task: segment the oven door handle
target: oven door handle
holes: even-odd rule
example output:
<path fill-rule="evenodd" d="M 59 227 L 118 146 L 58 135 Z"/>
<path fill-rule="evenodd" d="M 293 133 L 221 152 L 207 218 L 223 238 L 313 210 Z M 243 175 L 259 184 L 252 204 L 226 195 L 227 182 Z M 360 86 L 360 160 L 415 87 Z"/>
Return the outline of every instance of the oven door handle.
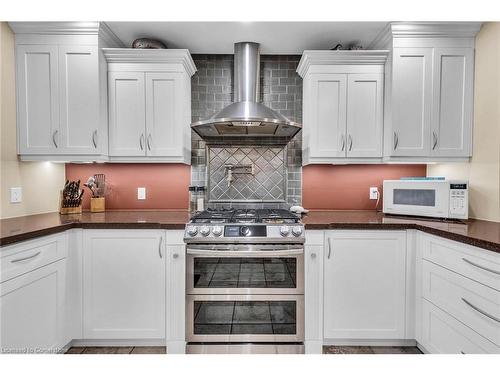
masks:
<path fill-rule="evenodd" d="M 222 250 L 205 250 L 193 249 L 187 248 L 187 254 L 190 255 L 215 256 L 226 257 L 270 257 L 289 256 L 304 255 L 304 249 L 278 250 L 254 251 L 244 251 Z"/>

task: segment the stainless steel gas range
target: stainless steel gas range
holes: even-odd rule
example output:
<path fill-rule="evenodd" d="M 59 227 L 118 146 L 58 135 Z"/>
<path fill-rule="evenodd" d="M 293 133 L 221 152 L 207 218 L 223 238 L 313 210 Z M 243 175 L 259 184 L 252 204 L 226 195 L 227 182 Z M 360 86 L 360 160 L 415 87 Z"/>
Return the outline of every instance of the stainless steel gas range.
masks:
<path fill-rule="evenodd" d="M 189 353 L 267 353 L 303 353 L 304 335 L 304 230 L 299 218 L 288 211 L 267 209 L 247 210 L 224 209 L 205 211 L 193 217 L 186 227 L 185 240 L 187 244 L 186 279 L 186 335 Z"/>

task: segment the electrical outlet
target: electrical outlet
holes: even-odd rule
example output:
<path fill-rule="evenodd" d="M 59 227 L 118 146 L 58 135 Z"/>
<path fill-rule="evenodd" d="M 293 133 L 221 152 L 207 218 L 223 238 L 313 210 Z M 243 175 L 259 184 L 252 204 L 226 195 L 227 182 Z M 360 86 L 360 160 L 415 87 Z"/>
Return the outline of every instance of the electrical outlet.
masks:
<path fill-rule="evenodd" d="M 10 189 L 10 202 L 13 203 L 18 203 L 22 202 L 22 187 L 13 187 L 11 188 Z"/>
<path fill-rule="evenodd" d="M 378 188 L 376 187 L 370 187 L 369 194 L 370 200 L 374 200 L 378 199 L 378 193 L 379 195 Z"/>
<path fill-rule="evenodd" d="M 137 190 L 137 199 L 140 200 L 145 200 L 146 198 L 146 188 L 144 187 L 138 187 Z"/>

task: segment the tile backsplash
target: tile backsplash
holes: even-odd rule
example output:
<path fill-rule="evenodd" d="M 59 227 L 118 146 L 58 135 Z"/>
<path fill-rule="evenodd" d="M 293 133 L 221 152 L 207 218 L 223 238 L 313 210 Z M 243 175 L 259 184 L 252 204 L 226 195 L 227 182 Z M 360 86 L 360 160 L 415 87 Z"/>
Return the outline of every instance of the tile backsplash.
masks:
<path fill-rule="evenodd" d="M 233 205 L 272 207 L 276 206 L 285 208 L 295 204 L 301 204 L 302 191 L 301 154 L 302 132 L 286 145 L 279 146 L 254 138 L 243 145 L 223 140 L 224 144 L 207 145 L 197 134 L 192 132 L 192 172 L 191 181 L 192 185 L 208 186 L 210 190 L 208 193 L 211 206 L 227 205 L 227 201 L 239 201 Z M 198 121 L 209 117 L 233 101 L 233 55 L 192 55 L 198 70 L 192 78 L 192 122 Z M 260 96 L 263 103 L 292 120 L 302 123 L 302 79 L 295 71 L 301 56 L 291 55 L 262 55 L 261 60 Z M 236 157 L 246 158 L 257 167 L 255 176 L 240 174 L 235 175 L 233 183 L 228 187 L 224 168 L 220 168 L 222 154 L 227 155 L 226 162 L 233 165 Z M 216 168 L 213 159 L 217 160 Z"/>

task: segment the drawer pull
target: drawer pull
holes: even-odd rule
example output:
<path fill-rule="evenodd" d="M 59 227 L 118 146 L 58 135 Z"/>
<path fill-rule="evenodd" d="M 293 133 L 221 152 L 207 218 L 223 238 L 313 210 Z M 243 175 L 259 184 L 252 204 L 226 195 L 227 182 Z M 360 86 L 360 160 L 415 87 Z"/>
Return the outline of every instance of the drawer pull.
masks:
<path fill-rule="evenodd" d="M 38 252 L 26 257 L 16 259 L 12 260 L 11 259 L 11 263 L 15 263 L 23 261 L 32 259 L 36 257 L 41 254 L 41 251 L 38 251 Z"/>
<path fill-rule="evenodd" d="M 500 318 L 498 318 L 492 315 L 477 307 L 468 301 L 464 298 L 461 298 L 463 302 L 469 306 L 476 311 L 485 316 L 497 322 L 498 323 L 500 323 Z"/>
<path fill-rule="evenodd" d="M 489 272 L 493 273 L 497 275 L 500 275 L 500 272 L 486 267 L 482 266 L 471 261 L 465 258 L 462 258 L 463 261 L 471 265 Z"/>

